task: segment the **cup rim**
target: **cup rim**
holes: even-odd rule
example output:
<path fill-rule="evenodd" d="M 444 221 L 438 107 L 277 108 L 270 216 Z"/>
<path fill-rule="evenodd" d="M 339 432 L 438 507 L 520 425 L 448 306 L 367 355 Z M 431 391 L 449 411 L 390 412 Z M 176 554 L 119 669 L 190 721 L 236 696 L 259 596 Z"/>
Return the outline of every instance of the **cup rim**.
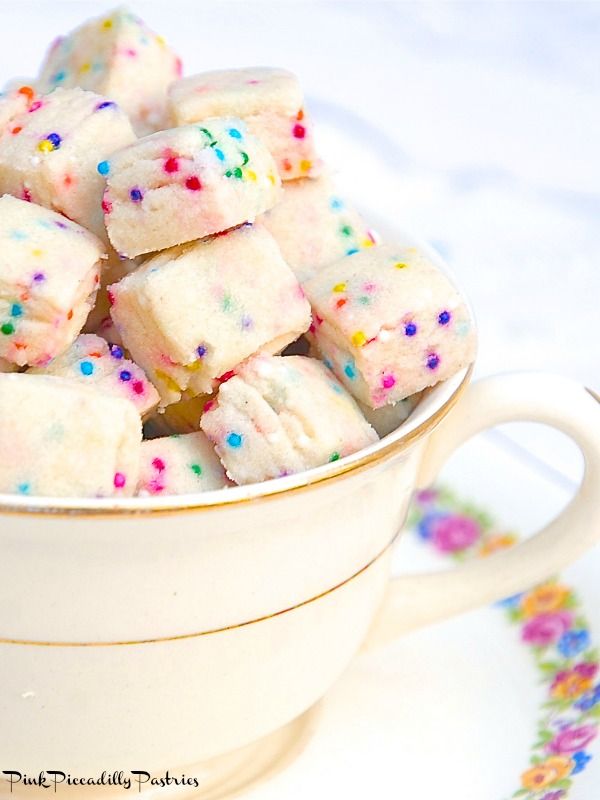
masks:
<path fill-rule="evenodd" d="M 185 495 L 171 495 L 163 497 L 93 498 L 81 498 L 41 496 L 37 497 L 0 494 L 0 514 L 16 514 L 29 516 L 118 517 L 130 516 L 165 515 L 187 512 L 206 512 L 211 510 L 235 507 L 252 502 L 253 504 L 311 489 L 361 471 L 388 460 L 406 450 L 436 427 L 457 402 L 469 383 L 474 365 L 470 365 L 457 374 L 425 391 L 418 404 L 407 420 L 392 432 L 371 445 L 336 461 L 295 474 L 262 482 Z"/>

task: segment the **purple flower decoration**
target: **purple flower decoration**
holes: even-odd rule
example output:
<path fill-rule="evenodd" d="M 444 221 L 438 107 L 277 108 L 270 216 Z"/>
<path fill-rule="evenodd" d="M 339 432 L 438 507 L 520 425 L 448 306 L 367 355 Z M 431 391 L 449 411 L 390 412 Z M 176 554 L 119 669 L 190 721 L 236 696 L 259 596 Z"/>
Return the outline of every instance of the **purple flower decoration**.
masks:
<path fill-rule="evenodd" d="M 448 515 L 435 522 L 433 526 L 432 537 L 432 542 L 436 549 L 444 553 L 450 553 L 465 550 L 478 540 L 481 534 L 481 529 L 478 523 L 470 517 L 458 515 Z"/>
<path fill-rule="evenodd" d="M 575 728 L 571 727 L 567 727 L 560 731 L 546 747 L 548 751 L 555 755 L 568 754 L 574 754 L 580 751 L 593 741 L 598 734 L 598 730 L 595 725 L 585 725 Z"/>
<path fill-rule="evenodd" d="M 572 623 L 572 615 L 567 612 L 551 612 L 540 614 L 528 621 L 524 626 L 522 630 L 522 640 L 527 643 L 538 646 L 545 647 L 555 643 L 559 638 L 564 637 L 565 633 L 569 628 Z"/>

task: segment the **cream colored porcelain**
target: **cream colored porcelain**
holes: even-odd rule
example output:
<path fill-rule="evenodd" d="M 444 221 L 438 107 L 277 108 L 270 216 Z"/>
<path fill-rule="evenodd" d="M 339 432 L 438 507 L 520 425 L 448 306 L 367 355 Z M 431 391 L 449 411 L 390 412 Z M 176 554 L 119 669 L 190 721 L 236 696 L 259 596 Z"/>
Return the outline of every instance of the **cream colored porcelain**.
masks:
<path fill-rule="evenodd" d="M 189 497 L 87 501 L 2 497 L 0 539 L 3 574 L 0 588 L 0 767 L 33 774 L 56 768 L 75 776 L 96 777 L 104 770 L 145 770 L 153 774 L 194 775 L 201 785 L 150 791 L 163 795 L 215 797 L 246 774 L 249 780 L 271 752 L 276 762 L 283 739 L 268 736 L 303 713 L 322 697 L 369 635 L 372 644 L 414 627 L 520 590 L 556 572 L 600 538 L 600 407 L 590 393 L 566 379 L 534 374 L 498 376 L 470 386 L 464 374 L 430 391 L 404 426 L 364 452 L 306 473 L 256 485 Z M 561 428 L 582 447 L 586 463 L 586 475 L 575 501 L 546 531 L 513 549 L 441 574 L 388 580 L 392 544 L 404 521 L 411 492 L 428 481 L 455 446 L 480 429 L 511 419 L 533 419 Z M 48 791 L 15 785 L 12 796 L 39 796 Z M 8 784 L 0 782 L 0 797 L 8 796 Z"/>

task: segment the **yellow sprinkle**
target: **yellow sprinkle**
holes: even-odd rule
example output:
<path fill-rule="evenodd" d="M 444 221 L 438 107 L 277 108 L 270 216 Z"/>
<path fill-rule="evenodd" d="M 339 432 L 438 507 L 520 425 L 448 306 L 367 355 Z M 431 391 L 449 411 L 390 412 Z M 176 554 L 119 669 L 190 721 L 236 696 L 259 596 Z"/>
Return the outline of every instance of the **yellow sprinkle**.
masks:
<path fill-rule="evenodd" d="M 371 247 L 375 244 L 374 243 L 371 239 L 367 238 L 362 241 L 362 247 L 366 248 Z"/>
<path fill-rule="evenodd" d="M 346 291 L 347 285 L 344 281 L 335 285 L 332 290 L 333 292 L 340 293 Z"/>
<path fill-rule="evenodd" d="M 246 170 L 246 175 L 250 181 L 256 181 L 257 177 L 256 173 L 252 170 Z"/>
<path fill-rule="evenodd" d="M 53 151 L 55 148 L 51 141 L 44 139 L 38 143 L 37 148 L 42 152 L 47 153 Z"/>
<path fill-rule="evenodd" d="M 102 24 L 102 28 L 106 30 L 110 29 L 113 25 L 113 22 L 111 18 L 104 20 Z"/>
<path fill-rule="evenodd" d="M 398 262 L 394 264 L 394 267 L 399 270 L 407 268 L 408 266 L 406 263 L 402 262 Z"/>
<path fill-rule="evenodd" d="M 301 160 L 300 163 L 300 167 L 301 171 L 306 172 L 308 172 L 312 167 L 312 162 L 309 160 Z"/>
<path fill-rule="evenodd" d="M 352 344 L 356 347 L 361 347 L 365 345 L 367 341 L 366 334 L 362 331 L 358 331 L 353 334 L 351 338 Z"/>
<path fill-rule="evenodd" d="M 156 41 L 161 47 L 165 47 L 166 46 L 166 42 L 163 36 L 157 35 L 156 37 Z"/>
<path fill-rule="evenodd" d="M 180 393 L 182 390 L 181 388 L 171 377 L 161 370 L 156 369 L 155 372 L 156 377 L 166 385 L 169 390 Z"/>
<path fill-rule="evenodd" d="M 88 72 L 91 68 L 91 66 L 90 62 L 84 62 L 79 69 L 79 72 L 82 73 Z"/>
<path fill-rule="evenodd" d="M 32 255 L 38 257 L 42 255 L 43 253 L 42 249 L 36 248 L 32 250 Z"/>
<path fill-rule="evenodd" d="M 185 369 L 191 372 L 194 372 L 200 369 L 202 365 L 201 362 L 197 361 L 189 364 L 185 365 Z"/>
<path fill-rule="evenodd" d="M 276 184 L 276 180 L 274 174 L 272 173 L 271 172 L 268 176 L 269 181 L 274 185 Z"/>

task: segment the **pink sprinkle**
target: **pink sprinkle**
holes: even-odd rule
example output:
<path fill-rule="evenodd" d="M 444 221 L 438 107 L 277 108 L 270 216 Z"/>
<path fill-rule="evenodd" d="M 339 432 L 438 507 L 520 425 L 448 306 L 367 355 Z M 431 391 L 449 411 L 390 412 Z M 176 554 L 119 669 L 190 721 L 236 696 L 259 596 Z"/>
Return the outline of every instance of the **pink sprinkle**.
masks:
<path fill-rule="evenodd" d="M 158 480 L 154 479 L 148 483 L 148 490 L 153 494 L 157 494 L 163 491 L 165 487 Z"/>
<path fill-rule="evenodd" d="M 22 198 L 24 201 L 31 202 L 32 198 L 31 193 L 27 187 L 24 187 L 23 190 L 22 194 Z"/>
<path fill-rule="evenodd" d="M 384 375 L 382 379 L 382 385 L 384 389 L 391 389 L 395 385 L 396 381 L 395 377 L 392 375 Z"/>
<path fill-rule="evenodd" d="M 295 124 L 292 131 L 294 137 L 300 139 L 305 138 L 306 130 L 304 126 L 300 124 Z"/>
<path fill-rule="evenodd" d="M 231 379 L 235 374 L 234 370 L 230 370 L 221 375 L 217 379 L 220 383 L 224 383 Z"/>
<path fill-rule="evenodd" d="M 260 83 L 260 81 L 256 79 L 251 79 L 246 81 L 246 83 L 250 85 L 256 85 Z"/>
<path fill-rule="evenodd" d="M 111 202 L 106 195 L 102 198 L 101 206 L 104 213 L 105 214 L 110 214 L 112 211 L 112 204 Z"/>
<path fill-rule="evenodd" d="M 114 486 L 118 489 L 123 488 L 126 484 L 126 477 L 123 473 L 117 472 L 114 476 Z"/>
<path fill-rule="evenodd" d="M 110 306 L 112 306 L 115 304 L 116 300 L 115 296 L 112 290 L 108 288 L 107 292 L 107 296 L 109 301 Z"/>
<path fill-rule="evenodd" d="M 136 394 L 140 395 L 144 393 L 144 387 L 143 382 L 138 380 L 133 382 L 132 387 L 133 390 Z"/>
<path fill-rule="evenodd" d="M 164 471 L 165 467 L 165 463 L 164 462 L 161 458 L 157 457 L 152 460 L 152 465 L 156 470 L 160 472 Z"/>
<path fill-rule="evenodd" d="M 179 163 L 177 157 L 168 157 L 164 163 L 164 171 L 168 173 L 173 173 L 178 171 L 179 167 Z"/>
<path fill-rule="evenodd" d="M 213 400 L 209 400 L 205 405 L 203 411 L 205 413 L 209 412 L 211 410 L 216 407 L 216 402 Z"/>
<path fill-rule="evenodd" d="M 183 68 L 182 61 L 179 57 L 175 57 L 175 72 L 178 77 L 182 77 Z"/>
<path fill-rule="evenodd" d="M 33 112 L 37 110 L 42 107 L 43 104 L 41 100 L 37 100 L 32 103 L 28 110 L 29 113 Z"/>

